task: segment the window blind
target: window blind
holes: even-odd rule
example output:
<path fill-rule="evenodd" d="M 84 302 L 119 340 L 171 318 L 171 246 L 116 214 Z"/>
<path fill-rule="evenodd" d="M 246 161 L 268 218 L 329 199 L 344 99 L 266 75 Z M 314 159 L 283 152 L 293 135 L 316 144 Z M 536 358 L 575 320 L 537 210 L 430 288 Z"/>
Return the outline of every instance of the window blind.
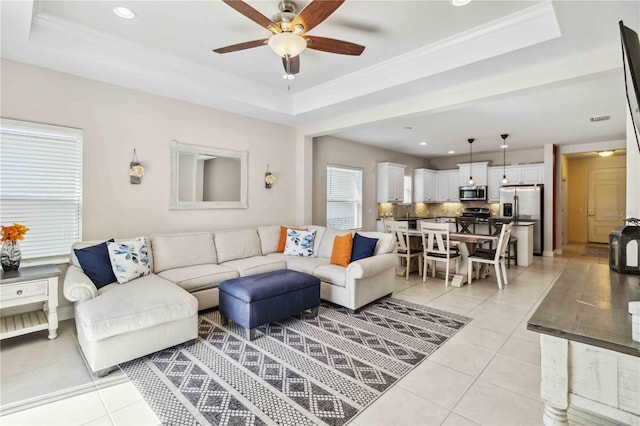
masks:
<path fill-rule="evenodd" d="M 2 119 L 0 123 L 0 225 L 10 225 L 17 222 L 30 228 L 21 244 L 23 259 L 29 259 L 68 255 L 72 244 L 81 240 L 82 180 L 82 146 L 83 134 L 82 130 L 7 119 Z"/>
<path fill-rule="evenodd" d="M 327 166 L 327 227 L 339 229 L 358 229 L 362 227 L 362 170 L 337 166 Z"/>

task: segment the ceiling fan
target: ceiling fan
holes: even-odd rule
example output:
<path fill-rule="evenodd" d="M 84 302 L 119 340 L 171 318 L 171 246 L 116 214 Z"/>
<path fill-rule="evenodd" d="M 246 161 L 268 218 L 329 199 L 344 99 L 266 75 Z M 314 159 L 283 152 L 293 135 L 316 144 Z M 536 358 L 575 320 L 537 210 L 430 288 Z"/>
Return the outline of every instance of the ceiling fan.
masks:
<path fill-rule="evenodd" d="M 299 54 L 306 48 L 332 53 L 358 56 L 365 50 L 364 46 L 349 42 L 335 39 L 309 35 L 305 34 L 328 18 L 345 0 L 314 0 L 305 7 L 301 12 L 297 14 L 297 4 L 292 0 L 281 0 L 278 5 L 280 11 L 269 19 L 248 4 L 241 0 L 221 0 L 226 4 L 266 29 L 272 32 L 271 37 L 240 43 L 212 50 L 220 54 L 228 53 L 267 45 L 281 57 L 285 71 L 284 79 L 293 79 L 300 70 L 300 63 Z"/>

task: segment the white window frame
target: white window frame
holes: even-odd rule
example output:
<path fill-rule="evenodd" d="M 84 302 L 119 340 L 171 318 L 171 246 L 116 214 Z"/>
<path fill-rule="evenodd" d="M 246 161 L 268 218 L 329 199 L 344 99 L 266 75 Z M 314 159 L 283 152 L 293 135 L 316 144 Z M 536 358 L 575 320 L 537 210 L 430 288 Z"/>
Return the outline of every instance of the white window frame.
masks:
<path fill-rule="evenodd" d="M 33 264 L 68 262 L 71 245 L 82 238 L 83 129 L 79 129 L 24 121 L 0 118 L 0 202 L 3 206 L 0 210 L 0 224 L 5 225 L 20 223 L 30 228 L 24 238 L 20 243 L 23 257 L 23 264 Z M 29 157 L 24 154 L 31 151 Z M 20 176 L 21 181 L 15 177 Z"/>
<path fill-rule="evenodd" d="M 362 208 L 363 186 L 363 169 L 359 168 L 328 164 L 327 171 L 326 220 L 326 226 L 331 228 L 349 230 L 357 230 L 362 228 Z M 332 179 L 333 175 L 332 172 L 352 172 L 354 178 L 352 191 L 331 191 Z M 342 209 L 345 203 L 352 205 L 345 210 L 351 210 L 352 216 L 345 216 L 340 220 L 336 220 L 335 215 L 341 208 L 338 203 L 343 204 Z"/>

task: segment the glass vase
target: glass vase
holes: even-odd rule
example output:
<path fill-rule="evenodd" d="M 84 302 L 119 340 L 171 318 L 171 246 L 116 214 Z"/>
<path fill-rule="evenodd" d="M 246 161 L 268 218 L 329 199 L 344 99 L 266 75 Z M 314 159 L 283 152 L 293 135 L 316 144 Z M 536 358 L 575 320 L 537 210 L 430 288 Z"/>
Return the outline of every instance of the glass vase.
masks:
<path fill-rule="evenodd" d="M 13 271 L 18 270 L 21 260 L 22 255 L 20 246 L 18 241 L 12 241 L 8 240 L 3 242 L 0 249 L 0 262 L 4 271 Z"/>

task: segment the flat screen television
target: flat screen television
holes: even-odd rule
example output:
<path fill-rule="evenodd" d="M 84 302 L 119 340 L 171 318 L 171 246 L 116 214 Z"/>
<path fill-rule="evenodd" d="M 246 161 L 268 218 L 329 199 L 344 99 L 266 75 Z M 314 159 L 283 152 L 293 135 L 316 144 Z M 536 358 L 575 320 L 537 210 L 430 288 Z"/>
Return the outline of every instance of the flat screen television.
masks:
<path fill-rule="evenodd" d="M 637 33 L 624 25 L 622 20 L 619 23 L 620 29 L 622 48 L 623 63 L 627 98 L 631 114 L 636 142 L 640 152 L 640 112 L 639 108 L 640 96 L 640 42 Z"/>

